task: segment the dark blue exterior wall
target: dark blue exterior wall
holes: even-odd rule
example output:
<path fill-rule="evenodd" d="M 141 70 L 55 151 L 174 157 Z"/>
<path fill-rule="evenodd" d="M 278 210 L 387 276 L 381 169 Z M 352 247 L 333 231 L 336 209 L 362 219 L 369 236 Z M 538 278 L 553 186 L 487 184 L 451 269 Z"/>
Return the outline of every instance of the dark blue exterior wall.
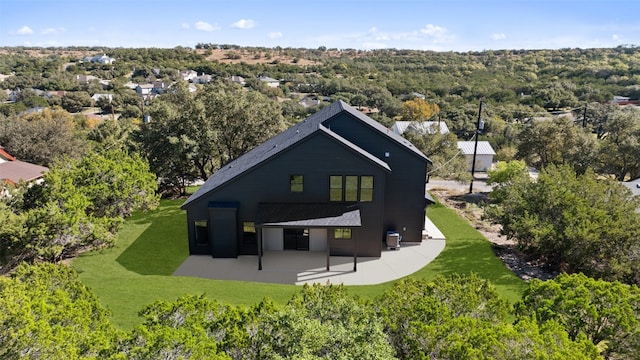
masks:
<path fill-rule="evenodd" d="M 319 203 L 329 202 L 329 176 L 334 175 L 369 175 L 374 177 L 374 188 L 373 201 L 360 203 L 362 227 L 353 229 L 353 240 L 332 240 L 330 245 L 332 255 L 353 255 L 353 241 L 357 241 L 358 246 L 357 251 L 358 256 L 380 256 L 385 228 L 383 219 L 386 203 L 386 192 L 388 171 L 325 133 L 318 131 L 283 152 L 207 194 L 189 205 L 187 213 L 188 224 L 192 224 L 197 220 L 209 220 L 209 203 L 238 203 L 236 224 L 228 224 L 236 229 L 238 254 L 256 254 L 258 249 L 245 246 L 241 243 L 242 223 L 246 221 L 254 221 L 258 205 L 262 202 Z M 189 225 L 190 254 L 211 254 L 210 246 L 196 246 L 194 226 Z M 300 193 L 290 192 L 289 175 L 304 175 L 304 191 Z"/>
<path fill-rule="evenodd" d="M 389 164 L 392 171 L 387 177 L 384 197 L 385 201 L 384 207 L 383 224 L 384 230 L 396 230 L 403 236 L 402 241 L 407 242 L 421 242 L 424 224 L 425 210 L 425 188 L 428 160 L 387 136 L 373 129 L 367 124 L 347 113 L 343 112 L 325 122 L 324 125 L 361 148 Z"/>

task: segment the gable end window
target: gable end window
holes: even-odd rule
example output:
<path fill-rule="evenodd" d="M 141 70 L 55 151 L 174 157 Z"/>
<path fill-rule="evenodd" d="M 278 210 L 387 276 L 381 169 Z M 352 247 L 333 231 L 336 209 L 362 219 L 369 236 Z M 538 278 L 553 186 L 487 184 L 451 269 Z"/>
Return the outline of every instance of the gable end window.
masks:
<path fill-rule="evenodd" d="M 290 175 L 290 191 L 293 192 L 303 192 L 304 188 L 304 179 L 303 175 Z"/>
<path fill-rule="evenodd" d="M 363 202 L 369 202 L 373 201 L 373 176 L 361 176 L 360 179 L 360 201 Z"/>
<path fill-rule="evenodd" d="M 345 176 L 334 175 L 330 176 L 329 193 L 329 197 L 330 201 L 361 202 L 373 202 L 373 191 L 374 181 L 373 176 L 368 175 L 364 176 L 349 175 Z"/>
<path fill-rule="evenodd" d="M 343 188 L 342 181 L 342 176 L 330 176 L 330 201 L 343 201 L 343 195 L 342 188 Z"/>

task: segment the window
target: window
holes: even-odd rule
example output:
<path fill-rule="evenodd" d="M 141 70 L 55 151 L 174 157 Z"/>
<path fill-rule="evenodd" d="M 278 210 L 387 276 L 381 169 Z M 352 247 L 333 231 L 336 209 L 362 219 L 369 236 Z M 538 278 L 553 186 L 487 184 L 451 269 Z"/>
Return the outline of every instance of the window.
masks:
<path fill-rule="evenodd" d="M 243 244 L 246 245 L 255 245 L 257 240 L 256 235 L 256 231 L 254 222 L 243 222 Z"/>
<path fill-rule="evenodd" d="M 209 243 L 208 228 L 208 221 L 206 220 L 198 220 L 200 221 L 195 221 L 195 237 L 196 245 L 208 245 Z"/>
<path fill-rule="evenodd" d="M 342 195 L 342 176 L 330 176 L 330 201 L 341 201 L 343 200 Z"/>
<path fill-rule="evenodd" d="M 304 179 L 303 175 L 290 175 L 290 191 L 293 192 L 303 192 L 304 184 Z"/>
<path fill-rule="evenodd" d="M 243 222 L 243 233 L 251 233 L 255 234 L 256 232 L 254 222 Z"/>
<path fill-rule="evenodd" d="M 358 176 L 346 176 L 345 179 L 345 201 L 358 201 Z"/>
<path fill-rule="evenodd" d="M 351 239 L 352 237 L 351 233 L 351 229 L 347 228 L 335 228 L 334 231 L 334 239 Z"/>
<path fill-rule="evenodd" d="M 358 201 L 363 202 L 369 202 L 373 201 L 373 191 L 374 181 L 373 176 L 360 176 L 352 175 L 342 176 L 334 175 L 330 177 L 330 201 L 339 201 L 354 202 Z"/>
<path fill-rule="evenodd" d="M 363 202 L 369 202 L 373 201 L 373 176 L 361 176 L 360 179 L 360 201 Z"/>

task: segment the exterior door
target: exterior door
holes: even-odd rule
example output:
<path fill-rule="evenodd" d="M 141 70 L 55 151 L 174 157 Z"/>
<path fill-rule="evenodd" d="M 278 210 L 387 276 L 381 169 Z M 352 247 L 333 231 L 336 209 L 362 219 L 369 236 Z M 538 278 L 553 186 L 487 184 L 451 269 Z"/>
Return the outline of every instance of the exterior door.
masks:
<path fill-rule="evenodd" d="M 284 240 L 284 250 L 292 250 L 309 251 L 309 229 L 284 229 L 283 233 Z"/>

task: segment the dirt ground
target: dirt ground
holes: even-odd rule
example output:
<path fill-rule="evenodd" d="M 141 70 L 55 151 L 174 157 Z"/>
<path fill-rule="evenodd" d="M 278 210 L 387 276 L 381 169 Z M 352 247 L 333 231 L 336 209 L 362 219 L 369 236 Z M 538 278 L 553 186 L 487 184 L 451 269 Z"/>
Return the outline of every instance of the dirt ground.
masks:
<path fill-rule="evenodd" d="M 522 279 L 526 281 L 536 278 L 544 280 L 554 278 L 557 274 L 557 272 L 549 270 L 545 266 L 535 259 L 529 258 L 517 249 L 516 242 L 500 234 L 501 226 L 490 222 L 482 218 L 483 212 L 483 206 L 488 200 L 488 193 L 477 193 L 469 194 L 458 191 L 445 189 L 433 189 L 429 191 L 442 203 L 455 210 L 472 224 L 492 245 L 495 253 L 504 262 L 506 266 Z"/>

